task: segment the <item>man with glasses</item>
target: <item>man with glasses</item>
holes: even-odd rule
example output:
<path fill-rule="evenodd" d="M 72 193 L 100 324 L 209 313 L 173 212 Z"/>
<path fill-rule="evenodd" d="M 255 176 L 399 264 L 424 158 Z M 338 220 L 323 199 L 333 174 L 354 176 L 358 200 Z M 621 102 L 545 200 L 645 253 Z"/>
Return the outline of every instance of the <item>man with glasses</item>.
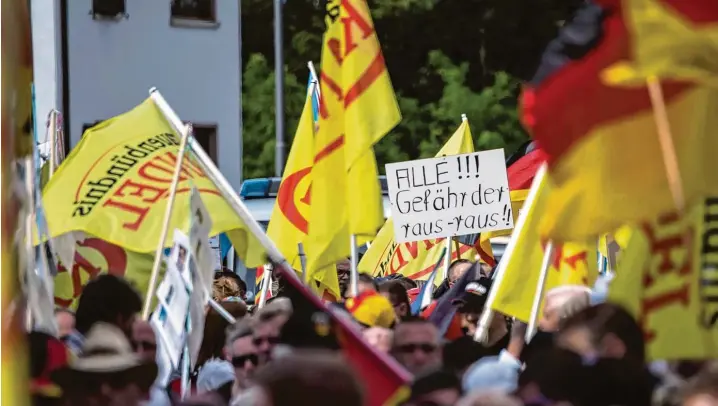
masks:
<path fill-rule="evenodd" d="M 252 382 L 252 375 L 259 362 L 257 350 L 254 344 L 253 332 L 249 320 L 239 320 L 233 325 L 228 328 L 225 350 L 226 359 L 231 362 L 234 367 L 236 379 L 233 392 L 244 390 L 250 386 Z"/>
<path fill-rule="evenodd" d="M 279 297 L 268 303 L 254 315 L 252 328 L 253 342 L 259 356 L 259 361 L 262 365 L 270 361 L 272 357 L 272 352 L 276 346 L 280 341 L 280 335 L 282 327 L 287 321 L 291 315 L 292 311 L 291 301 L 287 298 Z"/>
<path fill-rule="evenodd" d="M 395 327 L 391 353 L 398 362 L 402 365 L 410 372 L 415 375 L 441 367 L 442 358 L 439 333 L 436 327 L 432 323 L 420 318 L 412 318 L 403 321 Z"/>

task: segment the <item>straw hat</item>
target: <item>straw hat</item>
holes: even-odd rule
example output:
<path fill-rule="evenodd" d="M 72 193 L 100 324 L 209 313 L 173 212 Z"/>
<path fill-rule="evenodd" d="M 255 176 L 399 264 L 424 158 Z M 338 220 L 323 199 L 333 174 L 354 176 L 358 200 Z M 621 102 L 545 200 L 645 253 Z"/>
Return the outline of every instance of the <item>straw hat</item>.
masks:
<path fill-rule="evenodd" d="M 115 326 L 107 323 L 97 323 L 90 330 L 83 345 L 81 354 L 71 362 L 69 366 L 53 371 L 52 380 L 62 387 L 65 388 L 83 384 L 83 379 L 90 376 L 95 377 L 114 375 L 121 373 L 131 377 L 133 381 L 143 386 L 149 387 L 156 378 L 158 369 L 156 364 L 152 361 L 148 361 L 134 353 L 127 338 L 121 330 Z"/>

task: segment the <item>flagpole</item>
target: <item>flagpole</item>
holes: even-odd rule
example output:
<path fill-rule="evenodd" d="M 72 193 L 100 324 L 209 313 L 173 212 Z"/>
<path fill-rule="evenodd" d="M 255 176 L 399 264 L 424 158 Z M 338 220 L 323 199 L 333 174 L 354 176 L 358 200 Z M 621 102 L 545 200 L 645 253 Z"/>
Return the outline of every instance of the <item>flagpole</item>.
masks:
<path fill-rule="evenodd" d="M 263 266 L 264 271 L 263 273 L 262 288 L 260 292 L 260 297 L 258 305 L 258 308 L 262 308 L 266 303 L 271 287 L 271 268 L 267 264 Z"/>
<path fill-rule="evenodd" d="M 444 259 L 444 268 L 443 279 L 448 280 L 449 276 L 449 270 L 451 266 L 452 259 L 452 238 L 451 236 L 447 236 L 446 243 L 446 250 L 447 254 L 445 258 Z"/>
<path fill-rule="evenodd" d="M 284 78 L 283 45 L 283 18 L 282 14 L 283 0 L 274 0 L 274 45 L 275 67 L 275 127 L 276 135 L 275 166 L 275 176 L 280 177 L 282 176 L 285 163 L 286 153 L 284 118 Z"/>
<path fill-rule="evenodd" d="M 150 308 L 156 285 L 164 249 L 165 242 L 168 232 L 172 216 L 172 213 L 181 171 L 187 144 L 190 134 L 192 131 L 191 125 L 183 125 L 179 133 L 181 137 L 180 145 L 168 198 L 163 224 L 160 237 L 156 251 L 152 270 L 145 299 L 142 316 L 143 320 L 149 320 Z"/>
<path fill-rule="evenodd" d="M 356 297 L 358 294 L 358 272 L 357 268 L 358 258 L 358 250 L 356 238 L 356 234 L 351 234 L 350 238 L 351 258 L 350 293 L 352 297 Z"/>
<path fill-rule="evenodd" d="M 57 114 L 57 110 L 50 110 L 48 128 L 50 152 L 49 155 L 49 178 L 51 178 L 54 173 L 56 168 L 57 154 L 57 148 L 56 143 L 57 137 L 56 130 Z"/>
<path fill-rule="evenodd" d="M 532 338 L 537 331 L 538 330 L 537 325 L 540 311 L 540 307 L 544 294 L 549 268 L 554 255 L 554 245 L 553 241 L 549 240 L 545 249 L 535 293 L 533 300 L 530 317 L 527 328 L 524 342 L 529 343 Z"/>
<path fill-rule="evenodd" d="M 299 242 L 301 243 L 298 243 L 298 254 L 300 259 L 300 263 L 302 274 L 302 279 L 305 284 L 307 284 L 308 279 L 307 275 L 306 266 L 306 255 L 304 249 L 303 243 Z"/>

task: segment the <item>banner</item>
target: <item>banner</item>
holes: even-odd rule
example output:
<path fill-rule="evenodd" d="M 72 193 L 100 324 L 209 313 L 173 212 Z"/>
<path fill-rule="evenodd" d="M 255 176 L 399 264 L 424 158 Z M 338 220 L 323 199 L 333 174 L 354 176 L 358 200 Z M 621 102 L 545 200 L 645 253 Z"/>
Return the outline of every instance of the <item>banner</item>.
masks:
<path fill-rule="evenodd" d="M 386 164 L 386 175 L 394 223 L 394 237 L 397 242 L 415 241 L 462 235 L 513 228 L 513 218 L 503 148 L 467 154 Z"/>

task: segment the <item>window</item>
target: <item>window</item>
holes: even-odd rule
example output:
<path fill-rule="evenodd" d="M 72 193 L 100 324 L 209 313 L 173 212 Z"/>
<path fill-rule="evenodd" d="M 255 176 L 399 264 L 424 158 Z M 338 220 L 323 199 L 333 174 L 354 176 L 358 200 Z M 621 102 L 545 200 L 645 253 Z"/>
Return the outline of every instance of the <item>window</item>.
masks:
<path fill-rule="evenodd" d="M 217 163 L 217 126 L 215 125 L 205 125 L 193 123 L 193 135 L 195 139 L 216 165 Z"/>
<path fill-rule="evenodd" d="M 125 0 L 93 0 L 91 14 L 94 19 L 118 19 L 126 16 L 126 9 Z"/>
<path fill-rule="evenodd" d="M 216 14 L 216 0 L 171 0 L 171 14 L 170 25 L 182 27 L 209 28 L 215 28 L 219 26 Z"/>

